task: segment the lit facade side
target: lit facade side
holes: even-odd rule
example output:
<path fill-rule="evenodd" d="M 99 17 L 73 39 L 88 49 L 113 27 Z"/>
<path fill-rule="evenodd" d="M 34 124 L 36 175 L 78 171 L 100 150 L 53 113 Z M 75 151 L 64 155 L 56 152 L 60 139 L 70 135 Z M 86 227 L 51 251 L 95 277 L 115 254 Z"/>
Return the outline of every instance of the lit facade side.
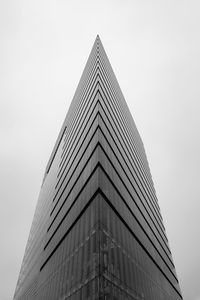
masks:
<path fill-rule="evenodd" d="M 77 89 L 53 150 L 47 166 L 26 248 L 14 296 L 14 300 L 97 299 L 146 299 L 151 300 L 170 299 L 182 299 L 181 293 L 174 265 L 147 160 L 143 144 L 98 35 L 97 37 Z"/>

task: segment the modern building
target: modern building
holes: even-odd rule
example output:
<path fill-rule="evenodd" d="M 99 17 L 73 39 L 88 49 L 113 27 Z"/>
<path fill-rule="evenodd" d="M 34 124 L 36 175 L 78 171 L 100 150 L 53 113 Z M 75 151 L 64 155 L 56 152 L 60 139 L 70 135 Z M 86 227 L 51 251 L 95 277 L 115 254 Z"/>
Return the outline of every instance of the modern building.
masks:
<path fill-rule="evenodd" d="M 47 166 L 21 268 L 14 297 L 15 300 L 58 300 L 90 299 L 169 300 L 182 299 L 181 293 L 161 214 L 143 144 L 98 35 L 92 50 L 50 158 Z"/>

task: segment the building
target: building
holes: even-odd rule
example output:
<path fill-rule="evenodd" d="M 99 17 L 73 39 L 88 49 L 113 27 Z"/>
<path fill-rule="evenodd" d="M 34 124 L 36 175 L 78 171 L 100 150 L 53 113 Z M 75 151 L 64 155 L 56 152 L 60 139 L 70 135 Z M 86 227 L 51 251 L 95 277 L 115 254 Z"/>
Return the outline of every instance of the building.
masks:
<path fill-rule="evenodd" d="M 146 299 L 151 300 L 170 299 L 182 299 L 181 293 L 164 226 L 144 149 L 143 144 L 126 103 L 98 35 L 92 50 L 52 153 L 47 166 L 22 264 L 14 298 L 22 300 L 89 299 Z"/>

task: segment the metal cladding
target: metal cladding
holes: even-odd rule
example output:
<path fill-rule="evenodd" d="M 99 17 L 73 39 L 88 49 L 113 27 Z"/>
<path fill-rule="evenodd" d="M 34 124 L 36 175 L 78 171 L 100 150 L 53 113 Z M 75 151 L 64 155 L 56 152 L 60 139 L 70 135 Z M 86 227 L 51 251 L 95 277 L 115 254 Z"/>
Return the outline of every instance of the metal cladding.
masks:
<path fill-rule="evenodd" d="M 28 241 L 15 293 L 14 299 L 28 300 L 83 299 L 167 299 L 182 299 L 181 293 L 176 273 L 164 227 L 143 144 L 126 103 L 98 35 L 85 68 L 47 166 Z"/>

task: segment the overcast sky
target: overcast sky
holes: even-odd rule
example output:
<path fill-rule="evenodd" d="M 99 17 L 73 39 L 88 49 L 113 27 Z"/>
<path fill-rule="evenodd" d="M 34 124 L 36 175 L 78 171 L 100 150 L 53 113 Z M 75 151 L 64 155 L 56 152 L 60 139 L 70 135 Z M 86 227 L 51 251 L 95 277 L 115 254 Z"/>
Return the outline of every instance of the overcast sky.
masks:
<path fill-rule="evenodd" d="M 45 168 L 96 36 L 99 34 L 144 143 L 175 264 L 183 295 L 185 300 L 200 300 L 200 228 L 199 224 L 200 204 L 200 138 L 199 134 L 200 120 L 200 1 L 168 0 L 120 0 L 81 1 L 53 0 L 0 0 L 0 177 L 1 208 L 0 213 L 0 300 L 12 299 L 20 268 Z"/>

